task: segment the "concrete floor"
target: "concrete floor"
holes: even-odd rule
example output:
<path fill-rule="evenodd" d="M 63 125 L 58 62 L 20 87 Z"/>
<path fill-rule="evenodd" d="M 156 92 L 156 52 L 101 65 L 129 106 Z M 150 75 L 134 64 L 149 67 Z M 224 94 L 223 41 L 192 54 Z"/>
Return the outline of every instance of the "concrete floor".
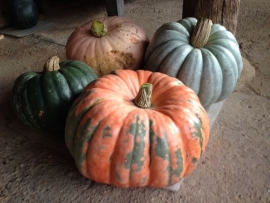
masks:
<path fill-rule="evenodd" d="M 68 4 L 46 10 L 45 15 L 46 20 L 55 23 L 54 27 L 42 31 L 23 38 L 15 38 L 6 36 L 0 43 L 0 177 L 0 203 L 42 202 L 69 203 L 92 202 L 117 203 L 138 202 L 154 202 L 158 203 L 167 202 L 201 202 L 214 203 L 219 202 L 270 203 L 270 87 L 270 71 L 269 67 L 270 57 L 270 5 L 269 0 L 247 0 L 241 2 L 241 7 L 236 36 L 240 44 L 245 63 L 243 74 L 235 92 L 231 94 L 224 104 L 223 108 L 212 129 L 210 140 L 206 151 L 194 172 L 185 179 L 179 191 L 173 192 L 167 190 L 151 188 L 121 189 L 106 185 L 95 183 L 82 177 L 76 169 L 72 158 L 62 144 L 24 128 L 14 117 L 9 105 L 12 86 L 16 78 L 21 74 L 27 71 L 41 71 L 44 63 L 51 56 L 56 54 L 65 61 L 65 43 L 72 31 L 78 26 L 91 19 L 106 15 L 105 5 L 98 3 L 90 3 L 86 1 Z M 151 38 L 157 28 L 166 22 L 180 20 L 182 11 L 182 1 L 175 0 L 157 1 L 139 0 L 133 1 L 125 1 L 126 17 L 132 18 L 145 29 Z M 254 80 L 249 80 L 255 76 Z"/>

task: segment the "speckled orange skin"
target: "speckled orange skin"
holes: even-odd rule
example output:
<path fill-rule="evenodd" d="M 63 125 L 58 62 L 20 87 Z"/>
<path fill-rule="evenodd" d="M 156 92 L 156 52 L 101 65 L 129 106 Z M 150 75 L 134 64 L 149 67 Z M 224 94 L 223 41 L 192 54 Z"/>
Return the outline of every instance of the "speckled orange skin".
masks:
<path fill-rule="evenodd" d="M 91 29 L 93 21 L 92 20 L 79 27 L 72 33 L 67 42 L 66 47 L 66 59 L 75 59 L 83 61 L 86 63 L 100 76 L 107 74 L 117 69 L 130 69 L 135 70 L 140 68 L 143 64 L 144 53 L 149 42 L 147 35 L 143 28 L 131 20 L 123 17 L 113 16 L 115 17 L 106 17 L 95 19 L 103 22 L 106 26 L 108 30 L 107 34 L 102 37 L 97 37 L 92 34 Z"/>
<path fill-rule="evenodd" d="M 138 187 L 151 186 L 160 188 L 175 184 L 194 169 L 206 147 L 209 136 L 209 119 L 196 94 L 177 79 L 158 72 L 153 73 L 149 71 L 116 70 L 114 74 L 109 74 L 98 79 L 87 86 L 79 97 L 73 104 L 68 114 L 66 128 L 66 144 L 74 158 L 77 166 L 82 175 L 95 181 L 120 187 Z M 151 108 L 146 109 L 138 108 L 133 102 L 143 83 L 151 83 L 153 87 Z"/>

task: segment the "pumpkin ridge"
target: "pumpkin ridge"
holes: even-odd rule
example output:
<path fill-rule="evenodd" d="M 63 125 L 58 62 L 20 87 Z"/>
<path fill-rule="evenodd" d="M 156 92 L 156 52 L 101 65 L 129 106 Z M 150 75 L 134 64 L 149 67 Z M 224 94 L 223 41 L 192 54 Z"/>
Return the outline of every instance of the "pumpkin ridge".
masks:
<path fill-rule="evenodd" d="M 159 71 L 164 72 L 162 73 L 169 71 L 168 74 L 168 75 L 172 77 L 176 77 L 181 69 L 182 68 L 179 68 L 184 62 L 189 53 L 195 48 L 189 45 L 181 45 L 170 52 L 166 57 L 160 64 L 159 69 Z M 174 57 L 172 57 L 176 55 L 178 55 L 178 59 L 177 62 L 175 62 Z M 174 71 L 172 67 L 177 67 Z M 182 48 L 185 47 L 187 48 Z M 178 71 L 177 69 L 178 67 Z"/>
<path fill-rule="evenodd" d="M 52 106 L 50 105 L 52 104 L 50 104 L 52 96 L 54 96 L 56 95 L 50 92 L 50 91 L 52 87 L 52 91 L 54 91 L 54 87 L 53 89 L 52 86 L 54 86 L 54 82 L 50 77 L 51 73 L 52 73 L 54 72 L 47 73 L 40 76 L 41 89 L 43 93 L 43 97 L 46 98 L 45 100 L 46 105 L 46 109 Z M 47 88 L 50 87 L 50 89 Z"/>
<path fill-rule="evenodd" d="M 72 105 L 69 111 L 66 122 L 66 130 L 68 127 L 69 131 L 65 130 L 66 132 L 65 138 L 67 147 L 70 151 L 73 157 L 74 155 L 74 150 L 72 147 L 72 146 L 74 147 L 75 140 L 78 128 L 80 124 L 80 121 L 85 115 L 98 101 L 98 99 L 91 105 L 87 108 L 85 108 L 76 115 L 77 107 L 81 102 L 80 98 L 90 94 L 93 92 L 88 91 L 90 92 L 85 92 L 80 95 L 75 101 Z M 75 134 L 75 136 L 69 136 L 69 134 Z M 71 115 L 73 115 L 73 119 L 71 120 L 70 121 Z M 72 139 L 67 139 L 70 138 Z M 76 130 L 76 134 L 75 132 Z"/>
<path fill-rule="evenodd" d="M 151 114 L 153 115 L 150 117 L 149 130 L 150 139 L 151 143 L 149 152 L 159 156 L 159 148 L 161 153 L 160 157 L 168 161 L 168 165 L 166 169 L 168 176 L 166 182 L 166 184 L 162 183 L 158 183 L 158 187 L 160 187 L 167 185 L 171 185 L 179 181 L 182 174 L 184 174 L 183 161 L 183 157 L 181 151 L 185 149 L 184 141 L 183 143 L 180 138 L 176 138 L 178 142 L 177 147 L 173 141 L 174 135 L 168 126 L 162 127 L 158 127 L 157 132 L 153 129 L 153 120 L 156 120 L 157 123 L 164 123 L 166 120 L 166 123 L 174 123 L 175 120 L 172 115 L 170 116 L 161 112 L 157 111 Z M 180 129 L 174 125 L 175 129 L 181 134 Z M 162 149 L 165 145 L 167 146 L 166 150 Z M 162 138 L 158 137 L 159 132 L 162 136 Z M 155 187 L 157 183 L 153 183 L 154 188 Z M 153 153 L 152 149 L 156 150 Z M 153 143 L 157 143 L 154 146 Z M 159 116 L 162 114 L 164 116 Z M 165 133 L 168 132 L 169 134 Z"/>
<path fill-rule="evenodd" d="M 191 36 L 190 35 L 186 28 L 181 24 L 177 22 L 169 22 L 164 24 L 155 32 L 157 33 L 162 30 L 171 30 L 176 31 L 182 34 L 183 34 L 187 37 Z"/>
<path fill-rule="evenodd" d="M 69 88 L 67 81 L 63 74 L 60 74 L 62 73 L 58 71 L 54 73 L 53 73 L 51 78 L 52 80 L 52 89 L 56 90 L 54 92 L 54 93 L 57 99 L 56 98 L 54 102 L 53 100 L 53 106 L 61 106 L 66 108 L 69 106 L 68 104 L 72 94 L 71 89 L 66 87 L 68 86 Z M 59 111 L 58 110 L 57 112 L 58 108 L 56 108 L 53 113 L 57 116 L 54 117 L 60 119 L 59 115 L 63 114 Z M 62 118 L 61 120 L 63 120 Z"/>
<path fill-rule="evenodd" d="M 31 127 L 31 124 L 29 124 L 29 120 L 27 116 L 24 116 L 24 111 L 22 111 L 22 109 L 24 105 L 21 104 L 25 101 L 23 101 L 24 88 L 25 88 L 27 82 L 38 74 L 36 73 L 28 72 L 19 76 L 15 81 L 12 91 L 12 107 L 13 111 L 19 119 L 20 120 L 24 122 L 25 121 L 27 126 Z"/>
<path fill-rule="evenodd" d="M 33 119 L 37 121 L 36 124 L 40 131 L 41 130 L 45 129 L 48 125 L 49 122 L 45 122 L 44 121 L 48 120 L 46 118 L 48 115 L 49 114 L 45 115 L 45 114 L 47 109 L 46 110 L 46 105 L 45 105 L 42 92 L 40 90 L 42 85 L 39 79 L 40 77 L 41 79 L 41 75 L 37 76 L 39 77 L 34 77 L 36 78 L 32 81 L 28 81 L 30 82 L 34 82 L 34 84 L 32 84 L 28 83 L 28 88 L 27 88 L 31 94 L 35 92 L 36 94 L 34 98 L 33 95 L 27 96 L 28 98 L 28 104 L 30 103 L 32 107 L 32 110 L 34 117 Z M 43 120 L 42 122 L 42 119 L 45 119 Z M 44 123 L 43 125 L 41 124 Z M 31 101 L 32 99 L 32 103 Z M 38 109 L 38 113 L 37 111 Z M 43 117 L 45 116 L 45 118 Z M 31 86 L 33 87 L 30 87 Z"/>
<path fill-rule="evenodd" d="M 166 34 L 169 35 L 175 34 L 174 38 L 172 39 L 176 40 L 183 41 L 181 42 L 189 43 L 190 35 L 187 35 L 177 30 L 174 30 L 170 29 L 168 30 L 164 30 L 156 31 L 154 38 L 158 38 L 159 36 L 166 35 Z M 169 39 L 166 38 L 161 41 L 165 40 L 166 43 L 169 40 L 173 40 L 169 38 Z M 164 43 L 163 41 L 162 43 Z"/>
<path fill-rule="evenodd" d="M 233 55 L 238 65 L 237 64 L 238 69 L 237 67 L 238 72 L 238 76 L 240 76 L 241 71 L 242 73 L 243 65 L 241 53 L 239 49 L 239 45 L 238 43 L 234 43 L 231 41 L 225 41 L 225 39 L 219 40 L 219 46 L 222 46 L 224 48 L 228 49 Z M 208 44 L 209 45 L 216 45 L 213 41 Z M 230 48 L 230 46 L 232 47 L 234 48 Z"/>
<path fill-rule="evenodd" d="M 74 93 L 74 97 L 77 97 L 80 92 L 81 89 L 85 89 L 82 87 L 86 87 L 89 83 L 97 78 L 97 75 L 88 67 L 77 67 L 77 63 L 76 66 L 69 66 L 68 64 L 63 68 L 61 68 L 59 72 L 66 78 L 68 85 L 69 86 L 71 91 Z M 87 78 L 82 76 L 87 76 L 85 75 L 89 76 Z"/>
<path fill-rule="evenodd" d="M 74 74 L 75 75 L 73 71 L 72 70 L 73 67 L 68 67 L 68 69 L 64 68 L 61 68 L 59 71 L 60 74 L 65 78 L 68 88 L 72 93 L 72 94 L 75 99 L 76 91 L 77 93 L 77 89 L 78 85 L 79 87 L 78 89 L 83 87 L 82 86 L 78 81 L 82 81 L 80 80 L 76 80 L 75 82 L 74 78 Z M 71 85 L 75 83 L 76 83 L 76 85 Z M 79 77 L 78 77 L 78 78 L 82 79 Z"/>
<path fill-rule="evenodd" d="M 178 35 L 173 37 L 175 38 L 172 39 L 168 37 L 166 38 L 160 39 L 160 41 L 156 42 L 153 48 L 152 46 L 151 49 L 155 50 L 153 49 L 155 49 L 162 44 L 167 43 L 167 42 L 172 40 L 176 40 L 187 43 L 189 42 L 189 40 L 185 40 L 181 38 L 180 39 L 177 31 L 173 31 Z M 161 32 L 156 34 L 153 36 L 153 39 L 157 38 L 158 39 L 159 39 L 159 35 L 163 34 L 165 34 Z M 151 41 L 150 44 L 152 45 Z M 167 30 L 163 31 L 164 32 Z"/>
<path fill-rule="evenodd" d="M 201 80 L 202 76 L 201 77 L 203 70 L 203 66 L 202 61 L 203 63 L 202 53 L 200 49 L 196 48 L 194 48 L 187 56 L 187 57 L 183 63 L 179 72 L 178 73 L 177 78 L 190 88 L 197 94 L 199 93 Z M 196 58 L 196 60 L 192 60 L 195 58 Z"/>
<path fill-rule="evenodd" d="M 182 25 L 182 26 L 186 28 L 186 30 L 190 33 L 192 33 L 195 26 L 197 22 L 197 19 L 193 17 L 187 17 L 189 18 L 185 18 L 178 21 L 177 22 Z"/>
<path fill-rule="evenodd" d="M 114 182 L 115 178 L 114 177 L 115 173 L 114 175 L 113 171 L 116 172 L 115 166 L 112 162 L 112 161 L 114 158 L 116 151 L 117 148 L 116 147 L 118 143 L 117 144 L 118 139 L 117 139 L 113 148 L 112 153 L 110 157 L 110 164 L 109 169 L 110 167 L 109 174 L 109 180 L 110 182 Z M 118 137 L 118 138 L 122 135 L 124 130 L 124 126 L 121 126 L 119 130 Z M 123 122 L 124 122 L 130 113 L 131 112 L 127 112 L 126 116 L 123 118 Z M 121 180 L 121 177 L 117 174 L 118 175 L 117 180 L 119 181 L 120 178 Z"/>
<path fill-rule="evenodd" d="M 82 116 L 82 120 L 79 122 L 76 135 L 77 136 L 78 134 L 84 136 L 81 136 L 74 141 L 74 146 L 73 150 L 74 154 L 74 158 L 76 161 L 76 165 L 79 170 L 85 177 L 89 177 L 89 171 L 85 168 L 91 168 L 90 163 L 91 162 L 86 163 L 89 153 L 90 155 L 89 151 L 91 148 L 89 146 L 90 141 L 93 139 L 95 131 L 98 129 L 100 122 L 95 126 L 91 126 L 91 124 L 92 118 L 90 118 L 85 121 L 83 119 L 83 117 Z M 84 125 L 81 125 L 81 121 L 82 123 L 84 121 L 84 123 Z M 84 151 L 86 147 L 86 151 L 84 153 Z"/>
<path fill-rule="evenodd" d="M 211 35 L 212 35 L 219 31 L 227 31 L 227 29 L 223 26 L 219 24 L 213 24 L 211 28 L 210 36 Z"/>
<path fill-rule="evenodd" d="M 184 172 L 185 176 L 186 176 L 189 170 L 189 166 L 192 164 L 192 160 L 190 163 L 190 159 L 189 157 L 191 156 L 193 161 L 194 155 L 195 154 L 190 154 L 191 150 L 190 149 L 190 145 L 189 147 L 190 142 L 189 140 L 193 138 L 192 135 L 196 135 L 195 136 L 197 135 L 192 133 L 192 129 L 195 127 L 193 126 L 189 128 L 189 132 L 187 135 L 186 131 L 185 126 L 181 126 L 179 129 L 183 143 L 183 147 L 184 146 L 182 150 L 190 151 L 188 152 L 190 153 L 186 153 L 186 164 L 184 170 L 183 168 Z M 194 117 L 194 113 L 192 111 L 188 110 L 190 114 L 192 114 Z M 202 151 L 200 147 L 200 155 Z M 195 121 L 193 120 L 192 120 L 193 122 L 192 121 L 193 125 Z M 202 147 L 202 143 L 200 143 L 201 148 Z M 189 119 L 192 119 L 192 117 L 189 117 Z M 200 158 L 199 156 L 198 160 Z M 186 121 L 188 120 L 187 118 Z M 182 135 L 184 134 L 185 136 Z"/>
<path fill-rule="evenodd" d="M 57 82 L 55 80 L 56 75 L 60 75 L 58 71 L 54 71 L 52 72 L 48 72 L 44 74 L 41 75 L 40 80 L 42 96 L 44 99 L 44 107 L 45 105 L 46 112 L 43 114 L 50 117 L 47 117 L 51 120 L 47 120 L 47 124 L 46 128 L 54 129 L 58 129 L 57 132 L 59 131 L 59 125 L 60 117 L 58 117 L 62 114 L 58 112 L 61 106 L 66 104 L 61 104 L 62 101 L 63 103 L 63 97 L 62 99 L 59 95 Z M 50 116 L 48 115 L 53 115 L 55 116 Z M 64 125 L 63 123 L 60 125 Z"/>
<path fill-rule="evenodd" d="M 206 46 L 209 45 L 217 45 L 215 44 L 220 45 L 222 41 L 226 40 L 226 43 L 227 45 L 229 40 L 230 42 L 235 44 L 235 45 L 239 46 L 239 44 L 235 41 L 229 39 L 223 38 L 221 39 L 214 39 L 210 41 L 207 42 Z"/>
<path fill-rule="evenodd" d="M 68 47 L 70 46 L 67 46 L 71 43 L 70 40 L 68 40 L 66 45 L 66 49 L 72 50 L 73 51 L 67 52 L 66 53 L 66 58 L 70 60 L 78 60 L 82 60 L 82 56 L 81 58 L 82 54 L 83 56 L 82 52 L 80 56 L 81 57 L 79 57 L 75 59 L 74 57 L 74 53 L 75 54 L 73 50 L 76 50 L 80 48 L 83 43 L 84 45 L 86 40 L 87 42 L 87 36 L 90 35 L 86 33 L 82 33 L 86 36 L 84 37 L 80 37 L 82 38 L 76 37 L 71 41 L 77 41 L 77 43 L 72 43 L 72 49 Z M 76 30 L 75 32 L 80 32 L 81 34 L 81 31 L 80 30 Z"/>
<path fill-rule="evenodd" d="M 208 106 L 216 101 L 220 95 L 222 90 L 222 87 L 219 81 L 223 81 L 223 76 L 216 70 L 220 70 L 222 71 L 220 66 L 217 60 L 214 56 L 208 49 L 202 48 L 201 49 L 203 60 L 203 69 L 201 81 L 200 85 L 200 89 L 198 93 L 198 95 L 200 99 L 203 106 Z M 216 84 L 212 87 L 209 87 L 208 83 L 212 84 Z M 211 70 L 208 68 L 211 67 Z"/>
<path fill-rule="evenodd" d="M 68 102 L 72 96 L 72 93 L 71 88 L 67 79 L 64 74 L 61 73 L 63 72 L 58 71 L 55 75 L 54 79 L 54 83 L 56 87 L 59 87 L 59 85 L 62 89 L 57 88 L 57 93 L 60 99 L 63 106 L 63 102 Z"/>
<path fill-rule="evenodd" d="M 43 104 L 44 109 L 40 109 L 40 107 L 38 103 L 35 99 L 43 96 L 40 94 L 34 97 L 31 95 L 34 93 L 38 94 L 40 92 L 34 90 L 40 88 L 39 83 L 39 78 L 42 76 L 38 75 L 28 80 L 25 84 L 26 88 L 27 87 L 23 93 L 23 98 L 22 103 L 23 111 L 26 115 L 26 118 L 28 118 L 30 125 L 30 127 L 35 127 L 33 128 L 37 130 L 41 130 L 44 128 L 43 127 L 39 118 L 41 118 L 39 113 L 42 115 L 46 109 L 45 105 Z M 31 100 L 35 100 L 34 101 L 32 106 L 30 105 L 29 104 Z M 37 112 L 36 112 L 38 108 L 39 112 Z M 44 100 L 39 100 L 42 101 Z"/>
<path fill-rule="evenodd" d="M 127 91 L 131 92 L 133 97 L 129 99 L 135 99 L 136 96 L 139 90 L 140 86 L 139 82 L 135 82 L 138 81 L 140 79 L 139 76 L 138 72 L 134 73 L 133 71 L 129 70 L 124 70 L 130 72 L 130 75 L 127 76 L 120 73 L 123 71 L 120 69 L 114 71 L 116 79 L 121 81 L 121 86 L 122 91 Z M 125 77 L 129 77 L 129 83 L 127 83 L 127 78 Z M 147 81 L 147 79 L 144 80 Z M 121 92 L 118 93 L 121 94 Z M 149 75 L 148 78 L 150 77 Z M 133 104 L 133 101 L 132 102 Z"/>
<path fill-rule="evenodd" d="M 234 57 L 231 52 L 227 49 L 221 46 L 215 45 L 210 46 L 212 47 L 205 47 L 213 53 L 216 53 L 215 56 L 219 63 L 222 71 L 223 77 L 222 91 L 218 99 L 217 98 L 217 102 L 220 101 L 224 100 L 229 93 L 232 92 L 237 82 L 238 78 L 237 63 Z M 225 63 L 229 61 L 230 66 L 225 64 Z M 227 72 L 231 72 L 230 76 L 229 74 L 228 76 Z"/>
<path fill-rule="evenodd" d="M 129 133 L 133 135 L 134 135 L 133 142 L 134 143 L 133 150 L 129 153 L 131 154 L 127 154 L 127 157 L 130 157 L 130 164 L 128 164 L 128 160 L 125 164 L 125 168 L 129 170 L 129 178 L 131 182 L 131 186 L 132 184 L 132 176 L 134 172 L 140 172 L 141 169 L 144 164 L 144 160 L 140 160 L 143 158 L 144 154 L 145 145 L 144 140 L 144 136 L 146 136 L 146 132 L 145 127 L 144 120 L 141 120 L 141 122 L 143 123 L 139 124 L 139 117 L 137 114 L 135 123 L 132 123 L 129 128 Z M 136 169 L 132 169 L 132 168 L 134 165 L 135 163 L 137 167 Z M 143 131 L 142 134 L 138 131 L 142 130 Z M 137 142 L 137 137 L 139 141 L 139 143 L 137 143 Z"/>
<path fill-rule="evenodd" d="M 96 74 L 95 73 L 92 68 L 85 63 L 81 61 L 77 60 L 69 60 L 67 63 L 63 64 L 62 64 L 63 62 L 59 63 L 61 64 L 59 65 L 65 69 L 73 68 L 81 72 L 85 75 L 87 75 L 91 74 L 92 77 L 92 74 Z"/>
<path fill-rule="evenodd" d="M 210 42 L 214 40 L 222 39 L 229 40 L 238 44 L 238 43 L 234 36 L 231 32 L 222 30 L 220 30 L 212 34 L 210 34 L 208 41 L 209 42 Z"/>
<path fill-rule="evenodd" d="M 166 141 L 166 137 L 163 132 L 163 128 L 159 127 L 153 127 L 159 123 L 160 117 L 156 112 L 153 112 L 149 118 L 150 122 L 149 122 L 150 142 L 151 140 L 150 147 L 151 151 L 150 152 L 150 158 L 151 162 L 150 167 L 150 176 L 149 180 L 151 184 L 150 185 L 154 187 L 158 187 L 156 186 L 163 187 L 161 186 L 167 184 L 171 181 L 169 181 L 169 176 L 171 176 L 167 173 L 168 176 L 166 177 L 165 178 L 163 174 L 170 169 L 169 164 L 170 160 L 170 156 L 168 148 L 168 142 Z M 156 160 L 158 160 L 163 161 L 159 164 L 161 165 L 156 165 Z M 162 179 L 158 180 L 157 181 L 154 177 L 158 176 Z M 159 133 L 161 133 L 162 138 L 158 137 Z M 156 132 L 156 130 L 162 131 L 160 132 Z M 165 171 L 161 170 L 164 169 Z M 168 162 L 167 164 L 165 163 Z"/>
<path fill-rule="evenodd" d="M 219 45 L 212 45 L 210 46 L 205 46 L 205 49 L 210 50 L 211 52 L 216 51 L 213 53 L 218 52 L 218 53 L 223 55 L 227 55 L 226 57 L 230 59 L 234 63 L 236 64 L 233 64 L 237 67 L 238 67 L 237 62 L 234 56 L 231 51 L 227 48 Z M 239 77 L 237 69 L 234 72 L 235 75 L 236 73 L 235 81 L 236 79 L 236 82 Z M 215 56 L 217 55 L 216 53 Z M 212 49 L 213 51 L 211 51 Z M 217 59 L 219 59 L 218 57 Z"/>
<path fill-rule="evenodd" d="M 184 43 L 180 43 L 176 40 L 168 40 L 168 41 L 163 43 L 156 47 L 156 48 L 153 52 L 152 51 L 147 60 L 145 57 L 145 61 L 147 61 L 147 66 L 150 71 L 155 71 L 159 68 L 156 66 L 151 64 L 152 61 L 156 62 L 154 64 L 161 64 L 168 54 L 174 50 L 176 48 L 182 45 L 186 45 Z"/>

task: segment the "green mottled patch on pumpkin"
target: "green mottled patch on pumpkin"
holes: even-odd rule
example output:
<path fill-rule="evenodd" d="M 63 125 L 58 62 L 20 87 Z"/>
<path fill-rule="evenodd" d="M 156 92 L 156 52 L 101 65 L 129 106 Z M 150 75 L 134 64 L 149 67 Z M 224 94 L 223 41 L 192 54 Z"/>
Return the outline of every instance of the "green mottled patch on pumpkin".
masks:
<path fill-rule="evenodd" d="M 141 184 L 145 184 L 145 183 L 147 179 L 147 177 L 144 177 L 142 180 Z"/>
<path fill-rule="evenodd" d="M 90 143 L 94 133 L 97 129 L 99 125 L 99 123 L 95 126 L 91 126 L 91 118 L 87 120 L 84 125 L 81 125 L 78 130 L 77 137 L 77 139 L 75 139 L 74 148 L 74 158 L 76 161 L 76 166 L 79 168 L 81 168 L 83 164 L 87 157 L 89 147 L 86 150 L 84 149 L 85 145 L 85 143 Z M 85 150 L 84 154 L 83 151 L 83 150 Z"/>
<path fill-rule="evenodd" d="M 171 185 L 172 183 L 172 176 L 174 175 L 178 177 L 180 177 L 181 173 L 183 170 L 183 159 L 181 149 L 177 149 L 175 152 L 175 155 L 177 159 L 177 168 L 173 170 L 171 166 L 172 162 L 169 150 L 170 150 L 169 147 L 167 140 L 167 136 L 164 132 L 162 135 L 162 138 L 156 135 L 153 129 L 153 122 L 154 121 L 150 120 L 150 129 L 149 127 L 150 140 L 151 144 L 150 145 L 149 154 L 153 153 L 152 152 L 152 144 L 156 142 L 157 143 L 154 150 L 155 150 L 155 155 L 160 157 L 165 160 L 168 161 L 168 167 L 167 167 L 165 172 L 166 172 L 169 174 L 168 185 Z M 151 158 L 150 160 L 150 166 L 151 164 Z"/>
<path fill-rule="evenodd" d="M 156 137 L 156 141 L 157 143 L 155 147 L 155 154 L 165 160 L 168 161 L 168 165 L 165 171 L 168 175 L 169 173 L 168 181 L 168 185 L 171 185 L 172 183 L 172 173 L 173 173 L 171 165 L 171 157 L 169 152 L 169 148 L 167 140 L 167 138 L 166 134 L 162 133 L 162 138 L 158 137 L 160 136 L 154 136 Z"/>
<path fill-rule="evenodd" d="M 92 105 L 91 103 L 91 106 L 87 109 L 90 109 L 94 106 L 100 102 L 104 100 L 104 98 L 100 98 L 96 100 L 95 101 Z"/>
<path fill-rule="evenodd" d="M 116 171 L 115 174 L 114 174 L 116 179 L 120 182 L 122 181 L 121 177 Z"/>
<path fill-rule="evenodd" d="M 202 133 L 202 122 L 200 118 L 197 119 L 201 122 L 194 122 L 195 133 L 194 131 L 193 135 L 194 135 L 201 140 L 199 142 L 201 149 L 201 155 L 202 153 L 203 140 L 204 140 Z"/>
<path fill-rule="evenodd" d="M 180 177 L 181 173 L 183 170 L 183 159 L 181 150 L 179 148 L 175 151 L 175 155 L 177 159 L 177 164 L 176 162 L 177 167 L 174 171 L 173 169 L 173 174 L 177 176 L 178 177 Z"/>
<path fill-rule="evenodd" d="M 129 132 L 133 137 L 134 139 L 134 145 L 133 150 L 129 153 L 127 155 L 126 159 L 125 168 L 130 169 L 133 164 L 137 165 L 135 172 L 139 172 L 144 164 L 144 160 L 142 160 L 142 159 L 144 155 L 144 149 L 145 147 L 144 138 L 146 134 L 145 125 L 142 120 L 140 124 L 138 115 L 136 118 L 136 122 L 130 125 Z"/>
<path fill-rule="evenodd" d="M 104 139 L 104 138 L 108 137 L 112 137 L 112 135 L 108 132 L 112 129 L 108 126 L 106 126 L 103 130 L 102 138 Z"/>
<path fill-rule="evenodd" d="M 158 136 L 156 136 L 157 146 L 156 144 L 155 150 L 155 154 L 165 160 L 168 160 L 168 155 L 169 153 L 168 148 L 168 144 L 166 138 L 165 134 L 164 136 L 163 134 L 163 138 L 161 138 Z"/>
<path fill-rule="evenodd" d="M 184 84 L 179 80 L 175 80 L 174 84 L 178 86 L 182 86 Z"/>
<path fill-rule="evenodd" d="M 198 159 L 194 157 L 192 159 L 192 163 L 195 164 L 198 162 Z"/>

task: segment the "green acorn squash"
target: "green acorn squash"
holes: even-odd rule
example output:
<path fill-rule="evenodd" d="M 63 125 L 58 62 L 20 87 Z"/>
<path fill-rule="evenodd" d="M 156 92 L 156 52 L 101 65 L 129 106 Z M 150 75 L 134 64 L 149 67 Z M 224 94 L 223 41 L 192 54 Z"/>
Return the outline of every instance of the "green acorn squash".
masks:
<path fill-rule="evenodd" d="M 83 62 L 74 60 L 72 61 L 66 61 L 59 63 L 59 58 L 56 56 L 52 56 L 45 65 L 43 72 L 27 72 L 19 76 L 16 80 L 13 88 L 11 104 L 14 112 L 20 121 L 21 121 L 27 126 L 34 130 L 46 133 L 50 133 L 59 137 L 64 135 L 65 123 L 67 113 L 72 103 L 82 91 L 84 87 L 97 78 L 97 76 L 93 70 L 89 66 Z"/>
<path fill-rule="evenodd" d="M 156 31 L 146 51 L 145 58 L 146 69 L 154 72 L 157 71 L 179 79 L 187 86 L 194 90 L 199 97 L 202 104 L 206 108 L 212 104 L 224 100 L 234 89 L 243 67 L 242 58 L 237 41 L 232 33 L 226 30 L 226 28 L 218 24 L 212 24 L 211 20 L 200 19 L 197 24 L 197 19 L 193 18 L 186 18 L 176 22 L 170 22 L 163 25 Z"/>

